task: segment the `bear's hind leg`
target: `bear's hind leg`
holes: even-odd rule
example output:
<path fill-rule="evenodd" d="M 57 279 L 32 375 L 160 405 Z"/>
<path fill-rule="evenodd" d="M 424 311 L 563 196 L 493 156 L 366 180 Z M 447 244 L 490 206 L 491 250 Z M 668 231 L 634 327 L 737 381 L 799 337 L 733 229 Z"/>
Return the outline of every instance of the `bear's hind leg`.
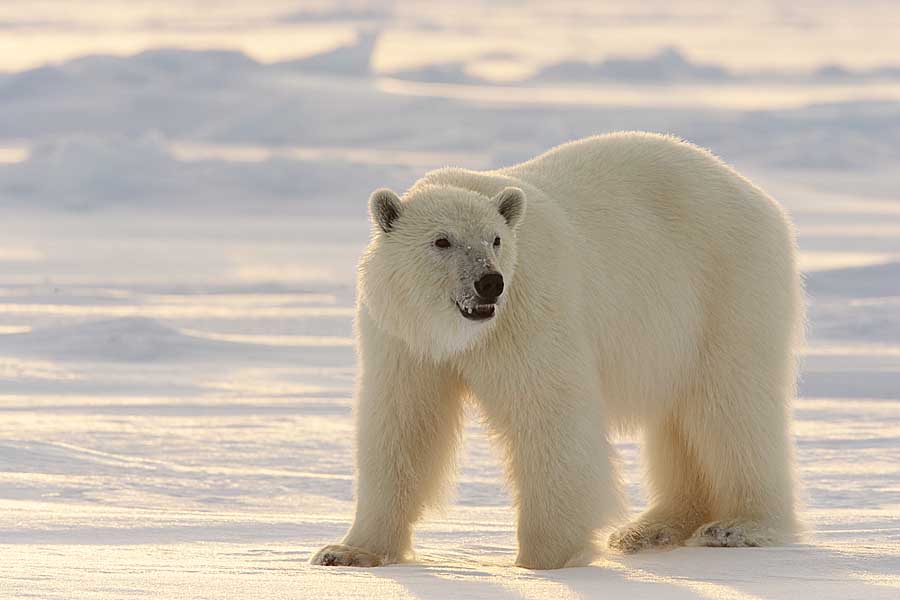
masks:
<path fill-rule="evenodd" d="M 670 418 L 645 432 L 643 449 L 646 477 L 651 497 L 650 508 L 633 521 L 613 533 L 609 539 L 609 545 L 617 550 L 628 553 L 669 547 L 683 544 L 698 527 L 710 519 L 708 507 L 708 492 L 698 464 L 685 442 L 674 419 Z"/>
<path fill-rule="evenodd" d="M 777 369 L 737 370 L 733 365 L 730 371 L 711 371 L 732 374 L 708 387 L 706 397 L 690 408 L 691 414 L 682 421 L 690 426 L 688 439 L 702 465 L 704 478 L 708 482 L 710 497 L 710 521 L 700 526 L 688 540 L 688 545 L 719 547 L 743 547 L 768 546 L 793 541 L 798 529 L 794 505 L 792 452 L 789 434 L 787 400 L 790 396 L 792 386 L 787 381 L 788 372 L 779 374 Z M 758 374 L 766 372 L 775 376 L 767 379 Z"/>

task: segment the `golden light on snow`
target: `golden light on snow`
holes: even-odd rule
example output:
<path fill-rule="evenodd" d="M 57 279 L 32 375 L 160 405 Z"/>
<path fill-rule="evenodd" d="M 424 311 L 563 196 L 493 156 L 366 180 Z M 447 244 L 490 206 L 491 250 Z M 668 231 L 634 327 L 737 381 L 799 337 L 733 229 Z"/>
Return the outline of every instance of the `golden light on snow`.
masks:
<path fill-rule="evenodd" d="M 883 82 L 802 86 L 768 83 L 670 84 L 664 87 L 624 85 L 606 81 L 600 85 L 506 86 L 478 85 L 413 81 L 383 77 L 378 80 L 378 86 L 381 91 L 402 96 L 416 96 L 430 98 L 448 98 L 461 101 L 502 105 L 613 106 L 677 108 L 713 107 L 746 110 L 768 108 L 799 108 L 815 102 L 828 102 L 862 100 L 875 96 L 885 99 L 900 99 L 900 84 L 893 82 Z"/>
<path fill-rule="evenodd" d="M 29 151 L 27 147 L 23 146 L 14 146 L 4 145 L 0 147 L 0 164 L 13 164 L 23 162 L 29 157 Z"/>
<path fill-rule="evenodd" d="M 851 576 L 867 583 L 873 585 L 896 589 L 900 592 L 900 576 L 880 573 L 859 572 L 857 573 L 850 573 Z"/>
<path fill-rule="evenodd" d="M 26 333 L 32 330 L 31 326 L 23 325 L 0 325 L 0 335 L 16 334 L 21 333 Z"/>
<path fill-rule="evenodd" d="M 344 274 L 327 265 L 318 266 L 297 264 L 291 265 L 264 263 L 266 264 L 245 262 L 236 266 L 234 270 L 234 277 L 245 282 L 262 282 L 277 281 L 300 282 L 334 282 L 344 279 Z"/>
<path fill-rule="evenodd" d="M 851 267 L 857 267 L 881 264 L 889 262 L 894 256 L 888 253 L 864 252 L 807 251 L 800 250 L 798 263 L 802 271 L 808 272 Z"/>
<path fill-rule="evenodd" d="M 299 293 L 225 293 L 207 294 L 203 293 L 179 294 L 158 294 L 146 295 L 141 298 L 149 303 L 165 305 L 169 304 L 183 306 L 200 304 L 239 307 L 280 306 L 302 304 L 318 304 L 333 305 L 337 303 L 337 297 L 332 293 L 303 292 Z"/>
<path fill-rule="evenodd" d="M 352 347 L 354 343 L 353 339 L 348 337 L 330 336 L 282 335 L 237 334 L 206 332 L 190 329 L 180 329 L 182 333 L 197 338 L 239 343 L 257 344 L 281 347 Z"/>
<path fill-rule="evenodd" d="M 37 261 L 44 258 L 44 254 L 37 249 L 31 246 L 10 246 L 0 245 L 0 262 L 30 262 Z"/>
<path fill-rule="evenodd" d="M 355 311 L 352 307 L 330 306 L 259 306 L 249 309 L 239 306 L 197 303 L 193 304 L 125 305 L 76 304 L 0 303 L 0 313 L 11 315 L 41 315 L 99 317 L 147 317 L 164 319 L 168 318 L 205 317 L 214 318 L 243 317 L 266 318 L 343 316 L 348 317 L 353 315 Z"/>
<path fill-rule="evenodd" d="M 267 146 L 247 144 L 206 143 L 186 141 L 175 141 L 168 144 L 174 156 L 181 161 L 225 160 L 232 162 L 259 163 L 277 158 L 301 161 L 309 161 L 336 160 L 359 164 L 382 165 L 392 165 L 403 164 L 425 170 L 436 164 L 453 164 L 475 168 L 479 167 L 486 168 L 490 163 L 491 158 L 490 154 L 483 152 L 421 151 L 405 151 L 401 149 L 389 149 L 346 147 Z"/>
<path fill-rule="evenodd" d="M 59 364 L 51 361 L 36 359 L 19 358 L 8 356 L 0 356 L 0 379 L 11 380 L 31 379 L 57 381 L 71 381 L 83 379 L 78 373 Z"/>
<path fill-rule="evenodd" d="M 874 357 L 900 357 L 900 346 L 897 345 L 873 343 L 869 344 L 848 344 L 834 343 L 826 345 L 811 345 L 803 349 L 801 353 L 804 356 L 851 356 Z"/>

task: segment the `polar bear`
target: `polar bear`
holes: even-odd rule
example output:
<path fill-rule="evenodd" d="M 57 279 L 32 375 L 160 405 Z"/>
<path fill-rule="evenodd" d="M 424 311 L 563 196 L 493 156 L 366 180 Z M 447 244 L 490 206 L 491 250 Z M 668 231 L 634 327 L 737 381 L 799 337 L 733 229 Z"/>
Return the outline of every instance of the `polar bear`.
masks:
<path fill-rule="evenodd" d="M 644 133 L 618 133 L 567 143 L 522 164 L 486 173 L 446 167 L 427 174 L 400 198 L 390 190 L 378 190 L 369 198 L 374 234 L 360 262 L 356 326 L 361 364 L 356 412 L 358 472 L 355 521 L 341 544 L 324 547 L 310 562 L 321 565 L 376 566 L 409 558 L 413 525 L 440 494 L 452 469 L 467 397 L 476 401 L 505 455 L 517 516 L 518 566 L 541 570 L 590 563 L 598 530 L 614 524 L 621 514 L 621 487 L 610 435 L 641 431 L 650 508 L 608 537 L 611 546 L 625 552 L 679 545 L 741 547 L 790 542 L 797 534 L 789 414 L 795 383 L 794 350 L 803 338 L 804 302 L 791 225 L 776 201 L 708 152 L 671 137 Z"/>

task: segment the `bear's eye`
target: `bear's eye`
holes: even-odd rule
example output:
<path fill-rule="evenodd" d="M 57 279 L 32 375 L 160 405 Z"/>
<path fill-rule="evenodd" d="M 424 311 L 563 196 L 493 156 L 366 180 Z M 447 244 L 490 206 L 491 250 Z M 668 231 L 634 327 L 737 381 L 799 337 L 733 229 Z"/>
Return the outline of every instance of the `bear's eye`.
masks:
<path fill-rule="evenodd" d="M 444 249 L 448 248 L 452 245 L 451 244 L 449 240 L 445 238 L 440 238 L 434 241 L 434 245 L 439 248 Z"/>
<path fill-rule="evenodd" d="M 494 238 L 493 245 L 495 247 L 499 247 L 501 244 L 501 240 L 499 236 Z"/>

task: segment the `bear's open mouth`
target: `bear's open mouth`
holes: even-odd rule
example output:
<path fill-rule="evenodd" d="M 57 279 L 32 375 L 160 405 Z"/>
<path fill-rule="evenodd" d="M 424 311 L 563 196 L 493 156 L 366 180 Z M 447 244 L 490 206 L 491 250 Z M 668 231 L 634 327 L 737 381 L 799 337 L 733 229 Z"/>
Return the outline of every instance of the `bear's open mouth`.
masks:
<path fill-rule="evenodd" d="M 457 303 L 457 306 L 461 314 L 467 319 L 477 321 L 489 319 L 493 317 L 495 313 L 495 304 L 490 303 L 482 304 L 476 304 L 472 307 L 467 309 Z"/>

